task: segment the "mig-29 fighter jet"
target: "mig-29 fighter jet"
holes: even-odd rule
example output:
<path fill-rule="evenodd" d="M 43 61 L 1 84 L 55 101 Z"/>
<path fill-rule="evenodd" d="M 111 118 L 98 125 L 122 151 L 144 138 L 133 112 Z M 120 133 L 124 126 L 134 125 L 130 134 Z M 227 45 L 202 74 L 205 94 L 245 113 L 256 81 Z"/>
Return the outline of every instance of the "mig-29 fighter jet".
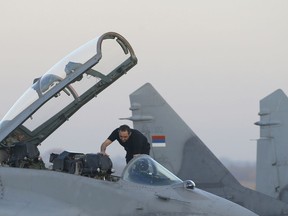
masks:
<path fill-rule="evenodd" d="M 0 215 L 12 216 L 17 215 L 25 216 L 42 215 L 56 215 L 60 216 L 75 215 L 119 216 L 138 215 L 173 215 L 194 216 L 203 215 L 226 216 L 256 216 L 252 212 L 232 202 L 199 189 L 195 185 L 191 180 L 183 181 L 159 164 L 148 155 L 140 155 L 132 159 L 125 168 L 121 176 L 113 176 L 112 163 L 107 156 L 96 154 L 86 154 L 66 152 L 59 154 L 51 154 L 50 160 L 53 164 L 53 169 L 46 169 L 39 157 L 39 152 L 37 146 L 56 130 L 84 105 L 137 64 L 137 59 L 131 46 L 124 37 L 116 33 L 108 32 L 93 40 L 69 55 L 59 62 L 40 78 L 34 80 L 32 85 L 15 104 L 2 119 L 0 127 L 0 155 L 1 159 L 0 176 Z M 116 42 L 108 45 L 117 45 L 124 59 L 113 66 L 110 60 L 103 65 L 101 60 L 107 56 L 101 46 L 108 41 Z M 111 51 L 116 46 L 112 46 L 107 50 Z M 103 168 L 103 164 L 109 165 Z"/>

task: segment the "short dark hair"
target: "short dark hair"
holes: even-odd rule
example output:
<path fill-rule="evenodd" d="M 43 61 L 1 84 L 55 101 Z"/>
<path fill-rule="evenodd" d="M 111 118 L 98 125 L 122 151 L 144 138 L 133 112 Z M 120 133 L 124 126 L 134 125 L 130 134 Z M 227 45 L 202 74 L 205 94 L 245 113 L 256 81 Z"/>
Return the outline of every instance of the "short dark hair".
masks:
<path fill-rule="evenodd" d="M 129 135 L 131 132 L 131 130 L 129 126 L 127 125 L 122 125 L 119 127 L 119 131 L 127 131 Z"/>

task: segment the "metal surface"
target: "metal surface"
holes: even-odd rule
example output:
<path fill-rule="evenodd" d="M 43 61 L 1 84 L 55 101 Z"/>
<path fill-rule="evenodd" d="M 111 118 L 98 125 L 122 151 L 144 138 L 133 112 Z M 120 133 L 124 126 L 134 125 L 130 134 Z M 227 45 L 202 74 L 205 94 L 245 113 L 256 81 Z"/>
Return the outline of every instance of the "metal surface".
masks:
<path fill-rule="evenodd" d="M 17 168 L 8 168 L 4 167 L 0 168 L 0 187 L 1 191 L 0 204 L 0 214 L 8 216 L 13 215 L 78 215 L 111 215 L 177 215 L 211 215 L 224 216 L 228 215 L 245 216 L 249 216 L 256 215 L 233 203 L 196 188 L 190 189 L 187 185 L 175 176 L 175 180 L 168 183 L 164 180 L 164 184 L 159 184 L 159 172 L 162 179 L 169 177 L 171 180 L 171 175 L 168 170 L 164 171 L 169 175 L 163 175 L 163 167 L 160 173 L 156 167 L 155 173 L 151 173 L 150 177 L 156 179 L 157 184 L 150 182 L 149 184 L 143 183 L 138 183 L 127 178 L 131 173 L 131 169 L 140 161 L 144 159 L 149 160 L 151 164 L 157 167 L 161 166 L 150 157 L 145 155 L 132 159 L 123 172 L 124 179 L 122 177 L 117 181 L 106 181 L 69 174 L 46 170 L 25 169 Z"/>

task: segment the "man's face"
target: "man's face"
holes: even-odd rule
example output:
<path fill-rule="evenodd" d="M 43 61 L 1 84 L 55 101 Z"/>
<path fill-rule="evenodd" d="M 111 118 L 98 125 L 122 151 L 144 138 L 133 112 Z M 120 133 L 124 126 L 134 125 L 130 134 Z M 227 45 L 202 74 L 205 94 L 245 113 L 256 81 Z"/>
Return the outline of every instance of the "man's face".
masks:
<path fill-rule="evenodd" d="M 119 131 L 119 137 L 122 142 L 126 142 L 129 138 L 130 134 L 129 135 L 128 131 Z"/>

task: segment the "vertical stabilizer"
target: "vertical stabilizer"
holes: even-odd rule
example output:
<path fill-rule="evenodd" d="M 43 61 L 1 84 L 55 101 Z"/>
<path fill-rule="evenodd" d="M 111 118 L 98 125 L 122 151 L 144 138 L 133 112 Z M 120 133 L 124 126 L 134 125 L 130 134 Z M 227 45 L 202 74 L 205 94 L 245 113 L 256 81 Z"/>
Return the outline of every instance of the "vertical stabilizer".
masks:
<path fill-rule="evenodd" d="M 244 187 L 232 175 L 189 127 L 161 96 L 153 87 L 150 83 L 146 83 L 141 87 L 130 95 L 130 99 L 132 115 L 129 120 L 133 121 L 134 128 L 144 133 L 152 144 L 151 152 L 151 156 L 182 179 L 192 179 L 196 184 L 196 186 L 200 188 L 230 200 L 243 206 L 262 216 L 283 215 L 287 215 L 288 211 L 288 204 L 282 202 L 271 197 Z"/>
<path fill-rule="evenodd" d="M 211 188 L 221 181 L 227 181 L 227 184 L 239 184 L 238 182 L 204 144 L 198 137 L 180 117 L 151 85 L 148 83 L 130 95 L 132 115 L 133 124 L 134 128 L 139 130 L 145 134 L 152 145 L 151 154 L 154 158 L 171 171 L 184 179 L 193 177 L 193 180 L 197 180 L 198 184 L 204 185 Z M 186 171 L 191 170 L 194 176 L 192 176 Z"/>
<path fill-rule="evenodd" d="M 260 113 L 259 111 L 260 121 L 256 122 L 256 125 L 260 126 L 260 137 L 257 142 L 257 161 L 256 184 L 256 190 L 288 203 L 288 99 L 284 92 L 280 89 L 267 96 L 260 101 Z"/>

